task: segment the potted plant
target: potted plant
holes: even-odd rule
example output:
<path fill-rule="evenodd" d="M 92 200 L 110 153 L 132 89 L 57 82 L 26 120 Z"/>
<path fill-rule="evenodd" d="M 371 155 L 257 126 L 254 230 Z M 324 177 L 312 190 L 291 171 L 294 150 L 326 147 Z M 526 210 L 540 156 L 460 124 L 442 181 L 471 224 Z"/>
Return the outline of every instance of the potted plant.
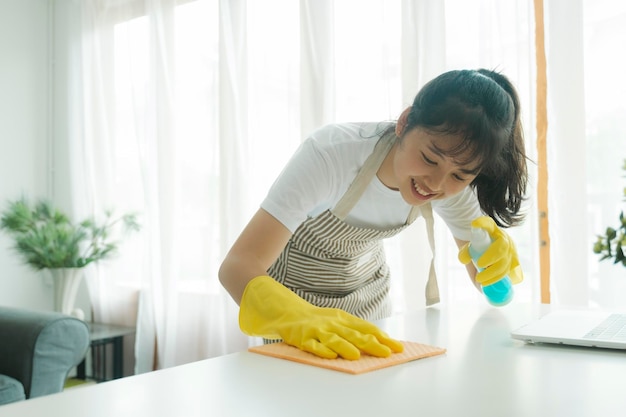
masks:
<path fill-rule="evenodd" d="M 626 249 L 626 220 L 623 209 L 619 215 L 619 223 L 616 228 L 612 227 L 607 227 L 604 234 L 598 236 L 593 248 L 594 253 L 601 255 L 600 261 L 610 259 L 612 259 L 614 264 L 620 263 L 626 268 L 626 257 L 625 253 Z M 626 187 L 623 189 L 624 201 L 626 201 Z M 624 162 L 622 169 L 626 172 L 626 159 Z"/>
<path fill-rule="evenodd" d="M 26 198 L 10 202 L 0 216 L 0 228 L 13 238 L 15 250 L 25 263 L 36 270 L 48 270 L 53 277 L 55 289 L 55 308 L 63 313 L 81 316 L 82 312 L 73 308 L 77 290 L 82 276 L 82 268 L 92 263 L 107 259 L 116 253 L 122 234 L 140 229 L 136 214 L 127 214 L 114 218 L 112 211 L 106 211 L 102 223 L 89 218 L 77 223 L 72 222 L 68 216 L 52 205 L 49 201 L 41 200 L 31 203 Z"/>

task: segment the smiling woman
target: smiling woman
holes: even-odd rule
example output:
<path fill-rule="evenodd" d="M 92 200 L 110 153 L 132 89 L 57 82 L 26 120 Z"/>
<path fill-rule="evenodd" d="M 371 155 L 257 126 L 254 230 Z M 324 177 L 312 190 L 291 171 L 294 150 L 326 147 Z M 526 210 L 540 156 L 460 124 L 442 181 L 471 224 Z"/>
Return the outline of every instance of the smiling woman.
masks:
<path fill-rule="evenodd" d="M 309 134 L 328 124 L 363 120 L 372 127 L 365 135 L 372 135 L 380 120 L 395 120 L 428 80 L 452 68 L 502 68 L 520 88 L 528 118 L 531 113 L 528 65 L 529 48 L 527 1 L 516 2 L 514 9 L 490 7 L 491 1 L 416 2 L 377 0 L 337 0 L 192 1 L 86 0 L 80 3 L 84 36 L 67 43 L 81 48 L 81 54 L 59 54 L 83 59 L 68 74 L 75 111 L 70 112 L 73 154 L 77 167 L 71 181 L 78 214 L 88 212 L 91 205 L 111 202 L 117 208 L 145 213 L 143 239 L 124 251 L 119 263 L 90 272 L 90 288 L 97 318 L 132 325 L 137 312 L 138 371 L 166 367 L 242 349 L 254 341 L 240 335 L 236 320 L 237 308 L 216 280 L 219 264 L 292 154 Z M 395 272 L 391 290 L 394 312 L 424 305 L 423 289 L 431 259 L 417 265 L 416 251 L 429 250 L 419 223 L 402 235 L 386 241 L 389 268 Z M 472 286 L 460 284 L 456 278 L 467 274 L 456 258 L 457 248 L 448 231 L 434 224 L 443 300 L 482 299 Z M 524 259 L 532 259 L 531 223 L 520 241 Z M 370 215 L 385 220 L 391 213 L 379 211 L 363 216 L 350 214 L 357 225 Z M 389 227 L 408 216 L 407 210 L 393 211 Z M 305 188 L 313 194 L 320 182 L 311 176 Z M 424 193 L 438 188 L 423 181 L 414 181 Z M 371 192 L 386 195 L 394 192 L 381 184 Z M 530 284 L 517 297 L 530 299 Z M 138 314 L 129 294 L 140 297 Z M 359 18 L 353 16 L 358 2 Z M 428 159 L 440 163 L 433 153 Z"/>
<path fill-rule="evenodd" d="M 396 131 L 401 140 L 394 160 L 405 173 L 395 171 L 396 175 L 423 178 L 408 189 L 413 193 L 421 188 L 429 194 L 427 199 L 451 197 L 471 183 L 477 194 L 483 213 L 492 216 L 498 224 L 509 226 L 518 224 L 523 217 L 519 210 L 526 193 L 527 175 L 525 148 L 520 117 L 520 105 L 517 93 L 507 78 L 493 71 L 480 70 L 476 71 L 450 71 L 427 83 L 416 97 L 412 105 L 400 117 Z M 420 160 L 424 162 L 420 167 L 424 173 L 412 172 L 411 165 Z M 407 143 L 407 137 L 418 139 Z M 418 198 L 424 200 L 424 194 L 418 194 Z"/>
<path fill-rule="evenodd" d="M 415 128 L 402 136 L 401 142 L 391 150 L 389 157 L 382 166 L 378 176 L 387 187 L 400 190 L 405 200 L 413 204 L 421 204 L 430 200 L 447 198 L 457 194 L 474 180 L 478 172 L 479 162 L 473 162 L 470 167 L 458 164 L 445 154 L 459 145 L 463 140 L 459 135 L 441 134 L 433 134 L 422 128 Z"/>
<path fill-rule="evenodd" d="M 448 71 L 425 85 L 397 123 L 345 123 L 328 125 L 313 132 L 275 181 L 257 214 L 252 218 L 227 255 L 219 271 L 220 281 L 240 306 L 239 325 L 246 334 L 281 340 L 322 357 L 358 359 L 359 349 L 376 356 L 387 356 L 400 346 L 374 327 L 366 326 L 364 320 L 378 320 L 391 315 L 390 276 L 382 241 L 396 235 L 421 215 L 432 225 L 432 210 L 444 220 L 462 249 L 458 258 L 465 264 L 473 284 L 488 285 L 506 276 L 515 274 L 517 284 L 523 279 L 516 251 L 511 239 L 495 225 L 511 226 L 522 219 L 519 204 L 524 197 L 527 175 L 518 99 L 515 89 L 504 75 L 485 70 Z M 472 227 L 484 228 L 492 238 L 478 262 L 482 270 L 478 273 L 465 255 Z M 439 303 L 436 277 L 431 273 L 427 287 L 426 304 Z M 477 170 L 476 175 L 459 181 L 459 172 Z M 384 214 L 389 226 L 382 225 L 372 211 Z M 453 164 L 444 150 L 468 165 Z M 348 260 L 359 268 L 337 268 Z M 481 211 L 492 217 L 480 223 Z M 425 157 L 431 151 L 437 145 L 437 156 Z M 424 253 L 415 252 L 414 256 L 423 257 Z M 358 225 L 352 219 L 358 216 L 360 220 Z"/>

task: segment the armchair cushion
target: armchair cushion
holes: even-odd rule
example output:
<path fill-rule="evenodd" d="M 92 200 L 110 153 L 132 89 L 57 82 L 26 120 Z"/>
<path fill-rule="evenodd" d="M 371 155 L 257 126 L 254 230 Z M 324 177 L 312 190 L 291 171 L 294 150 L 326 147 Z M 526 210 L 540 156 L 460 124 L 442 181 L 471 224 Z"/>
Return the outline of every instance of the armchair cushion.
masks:
<path fill-rule="evenodd" d="M 20 382 L 13 378 L 0 374 L 0 405 L 5 404 L 16 401 L 22 400 L 26 399 L 23 386 Z"/>
<path fill-rule="evenodd" d="M 0 374 L 17 381 L 22 385 L 25 398 L 32 398 L 62 391 L 65 381 L 70 370 L 81 362 L 85 355 L 89 346 L 89 330 L 87 324 L 81 320 L 59 313 L 34 311 L 12 308 L 0 307 Z M 1 384 L 9 384 L 11 380 L 7 380 Z M 19 393 L 14 400 L 20 400 Z M 8 403 L 9 398 L 3 398 Z"/>

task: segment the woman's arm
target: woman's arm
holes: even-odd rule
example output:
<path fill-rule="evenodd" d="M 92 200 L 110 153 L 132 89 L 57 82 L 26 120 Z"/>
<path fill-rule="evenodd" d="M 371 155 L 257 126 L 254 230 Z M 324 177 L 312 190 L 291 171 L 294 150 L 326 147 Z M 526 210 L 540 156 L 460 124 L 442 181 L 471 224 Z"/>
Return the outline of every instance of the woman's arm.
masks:
<path fill-rule="evenodd" d="M 263 209 L 259 209 L 249 222 L 228 253 L 222 263 L 218 274 L 221 283 L 238 305 L 239 304 L 245 288 L 249 281 L 258 276 L 267 274 L 267 270 L 279 256 L 292 234 L 285 226 Z"/>
<path fill-rule="evenodd" d="M 477 270 L 472 262 L 470 262 L 465 265 L 468 272 L 469 277 L 473 285 L 481 292 L 482 292 L 482 288 L 480 284 L 476 281 L 476 278 Z M 467 241 L 463 241 L 456 238 L 455 237 L 455 241 L 459 249 L 459 250 L 468 243 Z"/>
<path fill-rule="evenodd" d="M 340 356 L 347 359 L 358 359 L 363 351 L 374 356 L 387 357 L 393 352 L 402 352 L 403 346 L 401 342 L 392 339 L 374 325 L 366 321 L 339 309 L 316 307 L 267 275 L 267 270 L 280 254 L 291 236 L 291 232 L 265 210 L 259 209 L 248 224 L 227 255 L 221 266 L 219 273 L 220 282 L 240 306 L 239 319 L 240 328 L 245 334 L 274 339 L 279 338 L 289 344 L 319 356 L 331 359 Z"/>

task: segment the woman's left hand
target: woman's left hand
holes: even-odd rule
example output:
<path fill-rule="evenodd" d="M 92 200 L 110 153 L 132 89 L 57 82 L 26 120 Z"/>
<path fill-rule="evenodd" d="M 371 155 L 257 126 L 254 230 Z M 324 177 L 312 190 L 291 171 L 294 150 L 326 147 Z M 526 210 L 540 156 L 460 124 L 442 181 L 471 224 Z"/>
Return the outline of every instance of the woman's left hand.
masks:
<path fill-rule="evenodd" d="M 492 243 L 480 258 L 476 262 L 477 266 L 483 270 L 477 273 L 476 278 L 476 282 L 483 286 L 490 285 L 498 281 L 503 277 L 508 275 L 514 285 L 523 281 L 523 275 L 515 245 L 512 239 L 505 231 L 498 227 L 493 219 L 487 216 L 482 216 L 472 221 L 471 226 L 481 228 L 487 231 L 491 237 Z M 469 242 L 460 249 L 458 257 L 463 264 L 469 264 L 472 260 L 469 251 Z"/>

